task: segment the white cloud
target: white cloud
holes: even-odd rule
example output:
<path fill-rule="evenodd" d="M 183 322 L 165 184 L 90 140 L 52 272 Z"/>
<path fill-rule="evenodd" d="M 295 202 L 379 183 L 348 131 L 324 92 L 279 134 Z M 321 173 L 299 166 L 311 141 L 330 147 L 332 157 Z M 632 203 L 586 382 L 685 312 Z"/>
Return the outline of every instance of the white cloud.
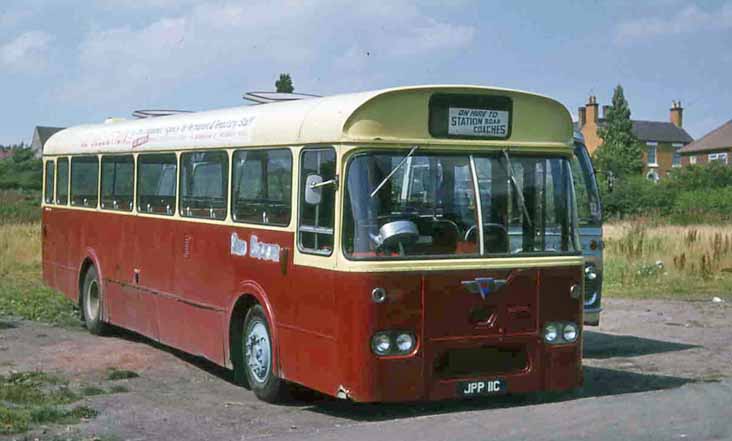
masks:
<path fill-rule="evenodd" d="M 193 78 L 221 78 L 222 73 L 229 71 L 258 73 L 266 69 L 276 70 L 284 66 L 292 71 L 301 66 L 305 71 L 315 65 L 329 65 L 342 71 L 373 66 L 358 60 L 359 55 L 369 52 L 378 54 L 381 64 L 391 60 L 432 55 L 457 50 L 471 43 L 476 32 L 472 27 L 450 23 L 441 18 L 432 18 L 423 13 L 415 0 L 377 0 L 347 4 L 334 0 L 286 1 L 257 0 L 246 2 L 200 2 L 180 13 L 173 13 L 142 27 L 127 27 L 88 33 L 79 46 L 80 75 L 62 91 L 63 98 L 102 95 L 112 100 L 145 90 L 149 97 L 158 91 L 174 89 L 177 84 Z M 153 5 L 167 5 L 169 0 L 155 0 Z M 110 4 L 117 0 L 97 0 L 103 4 Z"/>
<path fill-rule="evenodd" d="M 732 28 L 732 2 L 722 5 L 718 11 L 706 11 L 693 4 L 686 7 L 669 17 L 649 17 L 630 20 L 619 24 L 616 29 L 616 41 L 623 43 L 639 39 L 650 38 L 666 35 L 673 35 L 705 31 L 723 30 Z"/>
<path fill-rule="evenodd" d="M 46 56 L 49 44 L 55 37 L 43 31 L 29 31 L 20 35 L 14 39 L 0 47 L 0 64 L 14 70 L 26 70 L 41 69 L 46 66 Z"/>

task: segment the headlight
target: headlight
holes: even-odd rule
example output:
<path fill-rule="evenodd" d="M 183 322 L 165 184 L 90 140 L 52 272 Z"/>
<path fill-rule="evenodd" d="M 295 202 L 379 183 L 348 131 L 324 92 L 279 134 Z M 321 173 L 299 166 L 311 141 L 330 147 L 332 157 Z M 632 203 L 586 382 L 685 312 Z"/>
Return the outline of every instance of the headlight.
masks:
<path fill-rule="evenodd" d="M 576 341 L 578 334 L 578 330 L 577 326 L 573 323 L 568 323 L 564 325 L 563 332 L 563 337 L 566 342 L 572 342 Z"/>
<path fill-rule="evenodd" d="M 559 336 L 558 325 L 553 323 L 548 323 L 544 328 L 544 337 L 545 341 L 549 343 L 555 343 Z"/>
<path fill-rule="evenodd" d="M 388 354 L 391 350 L 392 346 L 390 336 L 385 333 L 376 333 L 372 339 L 372 350 L 378 355 L 384 355 Z"/>
<path fill-rule="evenodd" d="M 411 352 L 414 347 L 414 339 L 412 335 L 407 333 L 399 333 L 396 338 L 396 347 L 398 351 L 402 353 L 406 353 Z"/>
<path fill-rule="evenodd" d="M 544 342 L 551 344 L 565 344 L 574 343 L 577 339 L 579 335 L 579 328 L 577 324 L 572 322 L 549 322 L 544 325 L 543 332 Z"/>
<path fill-rule="evenodd" d="M 585 278 L 589 281 L 593 281 L 598 278 L 596 266 L 592 264 L 587 264 L 584 271 L 585 274 Z"/>

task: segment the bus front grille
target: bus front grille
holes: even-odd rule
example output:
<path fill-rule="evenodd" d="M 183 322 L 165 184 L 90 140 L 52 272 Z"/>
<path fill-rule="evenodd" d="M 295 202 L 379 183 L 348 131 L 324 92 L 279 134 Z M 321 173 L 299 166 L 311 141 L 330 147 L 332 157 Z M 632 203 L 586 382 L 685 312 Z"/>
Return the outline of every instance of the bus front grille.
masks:
<path fill-rule="evenodd" d="M 526 348 L 518 346 L 514 347 L 503 347 L 481 346 L 483 347 L 454 349 L 446 350 L 435 359 L 434 366 L 434 372 L 440 378 L 447 379 L 476 377 L 480 376 L 508 374 L 523 371 L 528 367 L 528 358 Z"/>

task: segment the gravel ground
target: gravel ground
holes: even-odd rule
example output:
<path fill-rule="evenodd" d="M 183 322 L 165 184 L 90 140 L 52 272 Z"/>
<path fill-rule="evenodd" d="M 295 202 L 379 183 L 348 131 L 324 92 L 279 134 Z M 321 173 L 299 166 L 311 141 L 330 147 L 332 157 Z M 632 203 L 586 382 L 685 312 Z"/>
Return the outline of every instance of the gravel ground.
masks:
<path fill-rule="evenodd" d="M 563 439 L 668 439 L 676 437 L 692 439 L 730 439 L 732 435 L 728 416 L 732 416 L 732 346 L 732 309 L 728 303 L 608 300 L 599 327 L 585 329 L 585 387 L 570 394 L 538 394 L 466 401 L 393 405 L 358 405 L 332 399 L 301 390 L 290 403 L 275 406 L 258 401 L 251 392 L 231 384 L 231 372 L 126 332 L 107 337 L 94 337 L 81 330 L 62 329 L 26 321 L 0 319 L 0 374 L 13 371 L 40 370 L 58 373 L 73 381 L 109 388 L 113 385 L 124 385 L 129 392 L 86 397 L 85 404 L 99 411 L 98 417 L 74 426 L 51 426 L 8 439 L 67 439 L 88 439 L 101 438 L 140 440 L 194 440 L 207 439 L 240 440 L 264 437 L 276 439 L 336 438 L 371 439 L 376 437 L 416 439 L 507 439 L 512 438 Z M 133 370 L 141 375 L 137 378 L 113 381 L 106 380 L 109 368 Z M 693 401 L 696 412 L 683 412 L 675 403 Z M 567 412 L 586 423 L 568 425 Z M 656 431 L 659 417 L 668 423 Z M 711 409 L 699 416 L 700 409 Z"/>

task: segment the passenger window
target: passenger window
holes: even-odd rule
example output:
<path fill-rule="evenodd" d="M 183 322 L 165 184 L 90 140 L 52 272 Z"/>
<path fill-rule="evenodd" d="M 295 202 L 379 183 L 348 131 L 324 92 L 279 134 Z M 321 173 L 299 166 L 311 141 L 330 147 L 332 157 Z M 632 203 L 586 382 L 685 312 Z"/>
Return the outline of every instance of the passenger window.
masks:
<path fill-rule="evenodd" d="M 67 205 L 68 203 L 69 172 L 69 165 L 68 158 L 58 158 L 57 161 L 56 204 L 61 205 Z"/>
<path fill-rule="evenodd" d="M 291 210 L 292 155 L 288 149 L 277 149 L 275 150 L 240 150 L 234 153 L 233 162 L 233 188 L 232 217 L 234 221 L 261 224 L 286 226 L 290 223 Z"/>
<path fill-rule="evenodd" d="M 54 184 L 55 164 L 53 160 L 47 160 L 45 167 L 45 188 L 44 199 L 45 203 L 50 204 L 54 204 Z"/>
<path fill-rule="evenodd" d="M 334 239 L 334 218 L 336 183 L 336 153 L 331 147 L 326 149 L 315 149 L 303 151 L 301 158 L 300 195 L 300 210 L 298 232 L 299 246 L 302 251 L 318 254 L 327 255 L 332 254 Z M 316 197 L 311 196 L 307 193 L 308 188 L 315 191 Z"/>
<path fill-rule="evenodd" d="M 98 199 L 98 157 L 74 157 L 71 161 L 71 205 L 96 208 Z"/>
<path fill-rule="evenodd" d="M 222 220 L 226 219 L 228 188 L 228 154 L 224 151 L 216 151 L 212 152 L 201 152 L 185 153 L 181 155 L 181 166 L 180 183 L 181 193 L 179 209 L 181 216 Z"/>
<path fill-rule="evenodd" d="M 101 169 L 101 208 L 107 210 L 133 211 L 134 163 L 134 159 L 132 155 L 126 155 L 124 156 L 106 156 L 102 158 Z"/>
<path fill-rule="evenodd" d="M 173 215 L 175 209 L 176 191 L 177 159 L 175 154 L 146 154 L 138 156 L 138 167 L 137 176 L 138 182 L 137 203 L 139 212 L 163 215 Z"/>

